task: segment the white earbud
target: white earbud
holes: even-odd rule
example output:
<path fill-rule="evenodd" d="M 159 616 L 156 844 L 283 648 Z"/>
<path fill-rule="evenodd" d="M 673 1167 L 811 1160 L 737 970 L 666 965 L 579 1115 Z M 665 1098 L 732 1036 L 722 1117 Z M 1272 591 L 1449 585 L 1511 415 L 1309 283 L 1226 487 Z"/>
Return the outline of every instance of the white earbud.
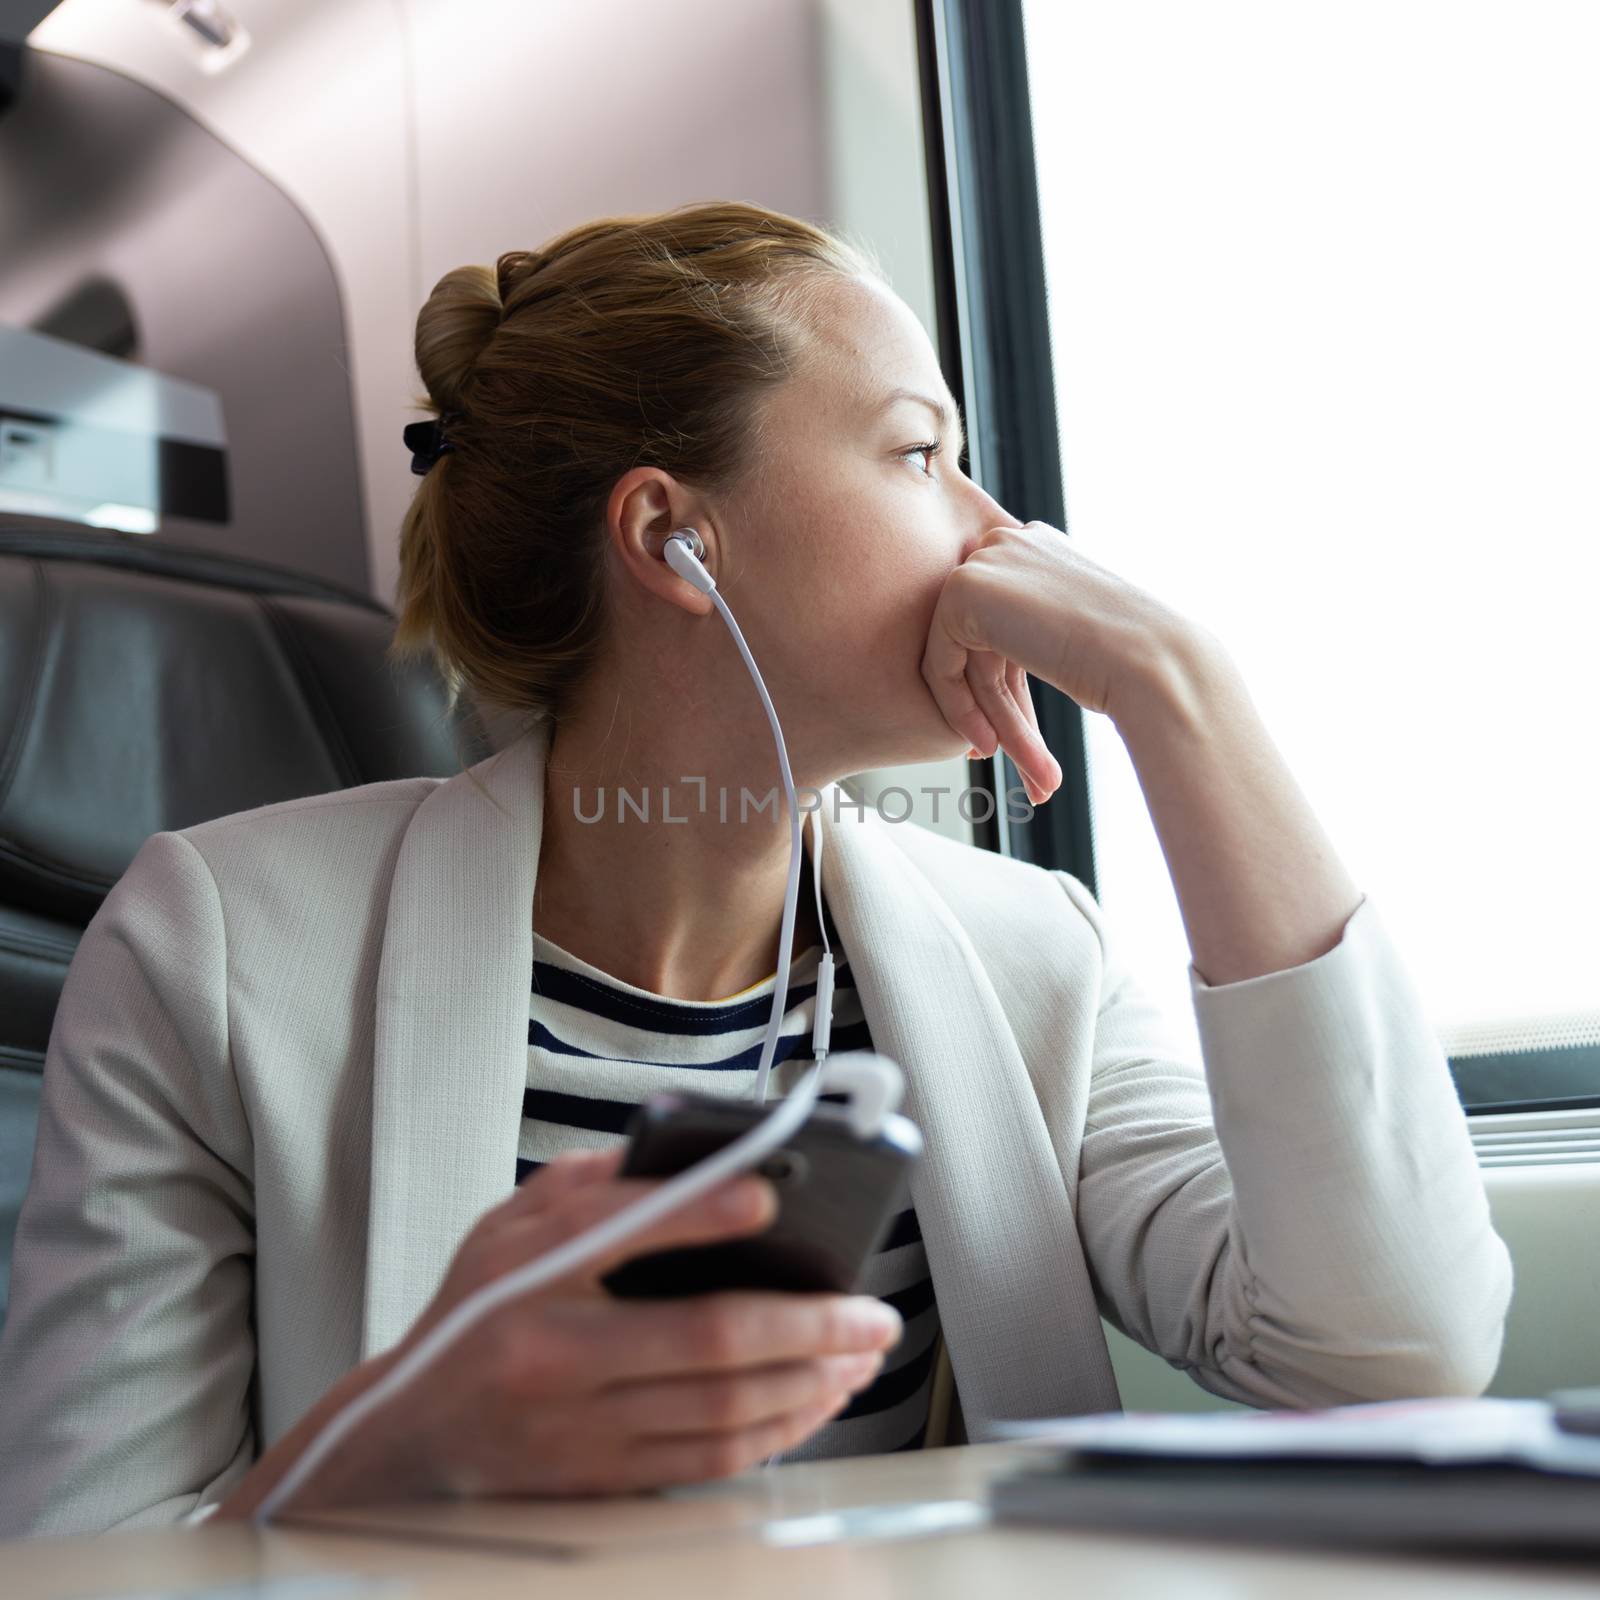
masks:
<path fill-rule="evenodd" d="M 690 526 L 672 532 L 663 546 L 662 556 L 673 571 L 690 583 L 700 592 L 710 594 L 716 589 L 715 581 L 701 562 L 705 552 L 703 542 L 697 531 Z"/>

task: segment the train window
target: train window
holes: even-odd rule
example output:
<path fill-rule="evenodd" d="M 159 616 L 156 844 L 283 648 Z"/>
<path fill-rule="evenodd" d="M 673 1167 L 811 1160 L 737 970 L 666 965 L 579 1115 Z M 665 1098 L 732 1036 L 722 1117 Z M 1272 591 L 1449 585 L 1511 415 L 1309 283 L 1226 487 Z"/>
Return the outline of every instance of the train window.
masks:
<path fill-rule="evenodd" d="M 1591 201 L 1600 146 L 1600 12 L 1583 0 L 1460 4 L 1460 0 L 1363 0 L 1317 8 L 1238 0 L 1197 7 L 1180 0 L 1026 0 L 1023 15 L 1068 532 L 1222 637 L 1242 669 L 1268 726 L 1358 882 L 1378 900 L 1443 1038 L 1469 1110 L 1600 1104 L 1600 854 L 1595 845 L 1596 602 L 1600 592 L 1600 384 L 1600 213 Z M 1084 717 L 1097 889 L 1173 1020 L 1197 1045 L 1186 977 L 1188 949 L 1171 883 L 1129 759 L 1107 718 Z"/>

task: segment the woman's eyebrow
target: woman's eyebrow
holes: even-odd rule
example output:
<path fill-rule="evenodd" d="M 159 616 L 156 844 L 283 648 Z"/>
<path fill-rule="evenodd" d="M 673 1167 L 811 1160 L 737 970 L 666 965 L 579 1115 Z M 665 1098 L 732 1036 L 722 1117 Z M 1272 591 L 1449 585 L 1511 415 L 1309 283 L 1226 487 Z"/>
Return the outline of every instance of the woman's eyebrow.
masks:
<path fill-rule="evenodd" d="M 954 407 L 923 393 L 905 388 L 897 388 L 884 396 L 879 406 L 880 411 L 902 400 L 909 400 L 924 405 L 936 416 L 952 437 L 954 446 L 953 454 L 958 457 L 964 452 L 965 442 L 959 413 Z"/>

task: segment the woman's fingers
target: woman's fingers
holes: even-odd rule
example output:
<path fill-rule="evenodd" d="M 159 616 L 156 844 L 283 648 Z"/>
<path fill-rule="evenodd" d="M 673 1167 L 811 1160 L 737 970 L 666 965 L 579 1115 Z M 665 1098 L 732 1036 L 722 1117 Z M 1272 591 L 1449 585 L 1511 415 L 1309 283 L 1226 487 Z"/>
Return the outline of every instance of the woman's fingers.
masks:
<path fill-rule="evenodd" d="M 595 1426 L 625 1438 L 741 1431 L 814 1407 L 830 1405 L 867 1387 L 882 1366 L 882 1352 L 865 1353 L 751 1368 L 727 1374 L 699 1375 L 620 1384 L 601 1391 L 592 1404 Z"/>
<path fill-rule="evenodd" d="M 1044 743 L 1032 713 L 1031 700 L 1023 693 L 1026 711 L 1013 696 L 1007 677 L 1008 663 L 991 652 L 983 651 L 971 653 L 966 676 L 980 710 L 996 730 L 1000 744 L 1013 759 L 1029 788 L 1030 798 L 1037 802 L 1047 797 L 1060 782 L 1060 770 Z"/>
<path fill-rule="evenodd" d="M 1040 734 L 1024 668 L 982 644 L 977 629 L 962 611 L 967 588 L 948 583 L 935 608 L 921 665 L 922 674 L 950 727 L 968 740 L 979 755 L 989 756 L 1002 747 L 1016 764 L 1035 803 L 1044 800 L 1060 783 L 1060 771 Z"/>
<path fill-rule="evenodd" d="M 1007 661 L 1005 671 L 1006 683 L 1013 699 L 1020 707 L 1034 731 L 1042 739 L 1028 675 L 1017 663 Z"/>
<path fill-rule="evenodd" d="M 661 1250 L 712 1243 L 753 1234 L 770 1225 L 777 1211 L 776 1192 L 767 1180 L 746 1173 L 680 1205 L 608 1249 L 579 1270 L 577 1276 L 594 1283 L 627 1260 Z M 663 1179 L 613 1179 L 609 1181 L 572 1185 L 549 1205 L 509 1221 L 496 1239 L 497 1250 L 531 1260 L 605 1223 L 661 1188 Z"/>
<path fill-rule="evenodd" d="M 644 1440 L 630 1454 L 623 1470 L 625 1481 L 614 1486 L 623 1490 L 705 1482 L 735 1475 L 801 1443 L 847 1404 L 849 1396 L 839 1396 L 827 1404 L 788 1414 L 733 1433 L 708 1433 Z"/>
<path fill-rule="evenodd" d="M 1007 662 L 1005 670 L 1006 687 L 1012 700 L 1019 708 L 1032 731 L 1033 739 L 1049 758 L 1048 771 L 1053 769 L 1055 776 L 1033 799 L 1035 804 L 1040 803 L 1059 787 L 1061 777 L 1059 765 L 1050 754 L 1040 728 L 1032 695 L 1030 681 L 1027 672 L 1015 662 Z"/>
<path fill-rule="evenodd" d="M 978 704 L 967 675 L 969 650 L 951 616 L 945 600 L 941 596 L 927 640 L 921 665 L 922 674 L 948 724 L 983 755 L 991 755 L 999 744 L 996 731 Z"/>
<path fill-rule="evenodd" d="M 726 1291 L 673 1300 L 614 1300 L 595 1304 L 584 1335 L 591 1370 L 600 1384 L 675 1376 L 716 1375 L 795 1361 L 883 1352 L 893 1347 L 903 1332 L 903 1320 L 886 1303 L 867 1295 L 805 1294 L 762 1291 Z"/>

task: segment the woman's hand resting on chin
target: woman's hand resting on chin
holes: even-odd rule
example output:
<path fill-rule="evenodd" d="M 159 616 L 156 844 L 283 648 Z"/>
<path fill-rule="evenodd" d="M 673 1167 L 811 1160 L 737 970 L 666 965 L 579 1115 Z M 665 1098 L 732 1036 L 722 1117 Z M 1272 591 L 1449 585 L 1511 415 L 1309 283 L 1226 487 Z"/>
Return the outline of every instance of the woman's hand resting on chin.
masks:
<path fill-rule="evenodd" d="M 1041 678 L 1084 708 L 1110 716 L 1134 767 L 1173 881 L 1197 975 L 1212 988 L 1291 969 L 1331 951 L 1363 898 L 1272 741 L 1233 657 L 1214 633 L 1089 558 L 1060 530 L 1038 521 L 991 529 L 945 581 L 934 607 L 921 671 L 949 726 L 986 757 L 1002 747 L 1014 761 L 1036 805 L 1060 784 L 1061 771 L 1041 740 L 1026 679 Z"/>
<path fill-rule="evenodd" d="M 1215 647 L 1216 641 L 1184 616 L 1089 558 L 1061 530 L 1034 520 L 1021 527 L 994 527 L 948 577 L 937 600 L 921 670 L 949 725 L 985 757 L 1002 747 L 1015 763 L 1035 804 L 1048 797 L 1061 783 L 1061 770 L 1041 739 L 1027 681 L 1029 674 L 1053 686 L 1085 709 L 1113 717 L 1157 680 L 1180 649 L 1202 641 Z"/>

